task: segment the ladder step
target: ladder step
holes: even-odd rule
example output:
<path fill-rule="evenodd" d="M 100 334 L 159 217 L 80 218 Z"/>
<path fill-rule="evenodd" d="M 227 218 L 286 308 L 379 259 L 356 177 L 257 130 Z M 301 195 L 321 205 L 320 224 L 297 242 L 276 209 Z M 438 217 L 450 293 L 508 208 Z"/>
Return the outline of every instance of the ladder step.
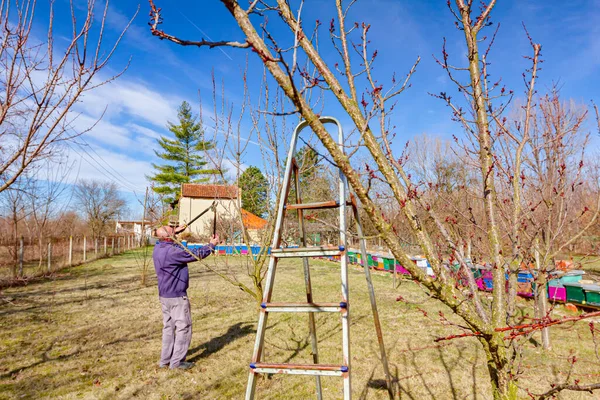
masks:
<path fill-rule="evenodd" d="M 274 257 L 281 258 L 304 257 L 311 257 L 334 256 L 339 256 L 346 250 L 342 245 L 337 248 L 319 247 L 300 247 L 294 248 L 272 249 L 270 254 Z"/>
<path fill-rule="evenodd" d="M 251 363 L 250 368 L 256 373 L 281 374 L 313 375 L 328 376 L 342 376 L 350 370 L 347 366 L 340 365 L 318 364 L 287 364 L 265 363 Z"/>
<path fill-rule="evenodd" d="M 340 203 L 337 201 L 327 201 L 325 202 L 304 203 L 298 204 L 288 204 L 284 207 L 289 210 L 295 210 L 302 209 L 300 210 L 313 209 L 328 209 L 340 207 Z"/>
<path fill-rule="evenodd" d="M 338 303 L 262 303 L 261 306 L 266 312 L 341 312 L 347 310 L 348 306 L 347 302 L 342 302 Z"/>

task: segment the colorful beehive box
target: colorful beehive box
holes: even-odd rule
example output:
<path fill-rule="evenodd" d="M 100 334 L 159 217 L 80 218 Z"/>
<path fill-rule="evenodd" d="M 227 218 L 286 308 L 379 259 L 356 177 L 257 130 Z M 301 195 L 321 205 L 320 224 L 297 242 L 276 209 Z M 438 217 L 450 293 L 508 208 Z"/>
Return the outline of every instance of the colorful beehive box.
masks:
<path fill-rule="evenodd" d="M 534 279 L 534 275 L 528 272 L 519 272 L 518 275 L 518 282 L 532 282 Z"/>
<path fill-rule="evenodd" d="M 522 296 L 530 297 L 534 297 L 534 293 L 535 285 L 531 282 L 517 282 L 517 293 Z"/>
<path fill-rule="evenodd" d="M 356 257 L 356 260 L 357 264 L 361 264 L 362 266 L 362 254 L 361 252 L 357 252 L 355 253 Z"/>
<path fill-rule="evenodd" d="M 583 290 L 583 285 L 579 283 L 575 282 L 562 282 L 566 290 L 566 297 L 567 301 L 572 302 L 580 303 L 581 304 L 585 304 L 585 293 Z"/>
<path fill-rule="evenodd" d="M 356 253 L 354 251 L 348 250 L 347 253 L 349 262 L 351 263 L 355 263 L 357 262 Z"/>
<path fill-rule="evenodd" d="M 372 266 L 376 269 L 383 270 L 384 268 L 383 260 L 381 256 L 377 255 L 372 255 Z"/>
<path fill-rule="evenodd" d="M 586 302 L 586 303 L 591 305 L 600 306 L 600 285 L 596 284 L 593 284 L 589 285 L 583 285 L 583 291 L 585 292 Z"/>
<path fill-rule="evenodd" d="M 409 275 L 410 273 L 397 261 L 396 260 L 395 268 L 397 273 Z"/>
<path fill-rule="evenodd" d="M 566 290 L 562 283 L 561 283 L 560 279 L 551 279 L 548 283 L 547 288 L 548 286 L 548 299 L 551 301 L 557 301 L 566 302 Z"/>
<path fill-rule="evenodd" d="M 517 278 L 517 293 L 522 296 L 531 297 L 535 296 L 534 295 L 535 286 L 534 281 L 534 277 L 532 273 L 526 272 L 519 272 Z"/>
<path fill-rule="evenodd" d="M 585 272 L 580 270 L 573 270 L 575 271 L 570 271 L 560 278 L 561 283 L 577 282 L 581 280 L 582 279 Z"/>
<path fill-rule="evenodd" d="M 388 271 L 392 271 L 394 270 L 394 266 L 395 264 L 394 259 L 390 258 L 385 258 L 383 259 L 384 263 L 384 269 Z"/>
<path fill-rule="evenodd" d="M 548 299 L 551 301 L 557 301 L 566 302 L 566 291 L 565 287 L 549 286 L 548 289 Z"/>
<path fill-rule="evenodd" d="M 485 290 L 485 286 L 484 279 L 481 277 L 477 278 L 476 277 L 475 281 L 479 290 Z"/>
<path fill-rule="evenodd" d="M 422 257 L 411 257 L 411 260 L 429 276 L 433 276 L 433 270 L 427 259 Z"/>
<path fill-rule="evenodd" d="M 482 269 L 482 278 L 485 279 L 492 279 L 493 277 L 492 271 L 488 269 L 484 269 L 483 271 Z"/>
<path fill-rule="evenodd" d="M 493 289 L 493 282 L 492 278 L 482 278 L 483 280 L 484 286 L 484 290 L 488 291 L 492 291 Z"/>
<path fill-rule="evenodd" d="M 367 253 L 367 265 L 370 267 L 374 267 L 374 263 L 373 256 L 371 254 Z"/>

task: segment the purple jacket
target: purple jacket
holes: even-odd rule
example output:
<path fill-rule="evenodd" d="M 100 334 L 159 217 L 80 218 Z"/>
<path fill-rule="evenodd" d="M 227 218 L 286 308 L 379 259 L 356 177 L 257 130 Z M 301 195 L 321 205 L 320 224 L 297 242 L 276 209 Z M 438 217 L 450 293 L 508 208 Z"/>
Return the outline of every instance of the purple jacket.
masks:
<path fill-rule="evenodd" d="M 181 246 L 175 243 L 167 241 L 157 242 L 153 251 L 153 257 L 154 265 L 158 280 L 159 297 L 172 298 L 186 296 L 189 283 L 188 263 L 198 261 Z M 214 245 L 209 245 L 198 248 L 189 250 L 201 259 L 208 257 L 214 249 Z"/>

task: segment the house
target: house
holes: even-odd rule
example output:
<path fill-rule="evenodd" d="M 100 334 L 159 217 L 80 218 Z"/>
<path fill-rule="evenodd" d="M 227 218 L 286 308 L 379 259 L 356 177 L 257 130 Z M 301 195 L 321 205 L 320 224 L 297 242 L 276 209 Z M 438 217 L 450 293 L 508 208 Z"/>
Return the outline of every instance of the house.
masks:
<path fill-rule="evenodd" d="M 244 226 L 247 231 L 249 236 L 252 243 L 249 244 L 261 244 L 262 239 L 262 235 L 268 223 L 265 219 L 261 218 L 250 212 L 246 210 L 242 209 L 242 219 Z"/>
<path fill-rule="evenodd" d="M 150 221 L 134 220 L 125 220 L 123 221 L 117 220 L 115 226 L 115 234 L 133 234 L 138 241 L 141 240 L 142 232 L 142 225 L 144 225 L 145 237 L 147 238 L 151 236 L 151 225 Z"/>
<path fill-rule="evenodd" d="M 241 231 L 239 224 L 240 215 L 253 243 L 259 243 L 262 232 L 267 225 L 267 221 L 241 208 L 241 191 L 236 185 L 220 185 L 184 183 L 181 189 L 181 195 L 179 201 L 179 224 L 183 225 L 210 207 L 216 200 L 217 204 L 217 233 L 227 238 L 229 242 L 242 242 Z M 186 231 L 204 240 L 212 235 L 214 220 L 214 213 L 210 210 L 188 227 Z"/>

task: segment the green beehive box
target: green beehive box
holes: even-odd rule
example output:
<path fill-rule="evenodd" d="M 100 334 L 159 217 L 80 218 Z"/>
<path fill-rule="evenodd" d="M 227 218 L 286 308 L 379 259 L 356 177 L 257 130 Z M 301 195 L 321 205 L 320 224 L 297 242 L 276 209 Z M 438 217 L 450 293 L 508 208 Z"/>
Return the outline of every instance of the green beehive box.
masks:
<path fill-rule="evenodd" d="M 583 285 L 583 291 L 585 292 L 586 302 L 588 304 L 599 306 L 600 306 L 600 285 L 594 284 L 592 285 Z"/>
<path fill-rule="evenodd" d="M 563 283 L 576 282 L 580 281 L 585 273 L 586 272 L 582 271 L 574 270 L 576 271 L 571 271 L 566 274 L 559 279 Z"/>
<path fill-rule="evenodd" d="M 350 263 L 357 263 L 357 259 L 356 254 L 354 251 L 348 251 L 347 254 L 348 254 L 348 258 Z"/>
<path fill-rule="evenodd" d="M 583 289 L 583 285 L 579 283 L 573 282 L 563 282 L 563 284 L 566 289 L 566 293 L 567 301 L 572 302 L 580 303 L 581 304 L 585 304 L 585 293 Z"/>
<path fill-rule="evenodd" d="M 368 260 L 368 266 L 370 267 L 374 267 L 376 263 L 375 262 L 372 257 L 371 254 L 367 254 Z"/>
<path fill-rule="evenodd" d="M 386 270 L 393 271 L 394 269 L 394 260 L 389 258 L 383 258 L 384 265 L 384 269 Z"/>

